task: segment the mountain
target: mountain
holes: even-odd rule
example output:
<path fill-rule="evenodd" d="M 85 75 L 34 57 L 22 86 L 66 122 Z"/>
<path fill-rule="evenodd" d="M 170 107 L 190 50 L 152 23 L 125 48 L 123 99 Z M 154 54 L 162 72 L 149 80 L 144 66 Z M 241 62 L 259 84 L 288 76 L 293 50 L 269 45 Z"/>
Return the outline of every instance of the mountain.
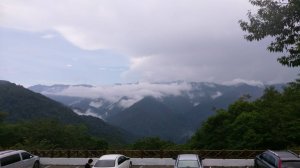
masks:
<path fill-rule="evenodd" d="M 202 122 L 215 113 L 216 109 L 225 108 L 238 99 L 246 95 L 251 95 L 250 100 L 252 101 L 260 97 L 263 93 L 265 86 L 261 84 L 256 84 L 238 83 L 225 85 L 221 84 L 202 82 L 193 82 L 189 83 L 183 82 L 171 82 L 169 83 L 147 83 L 121 84 L 109 86 L 98 86 L 82 85 L 78 86 L 74 85 L 61 85 L 30 87 L 29 89 L 33 90 L 64 104 L 72 108 L 75 113 L 82 115 L 96 116 L 113 125 L 118 126 L 139 136 L 158 136 L 166 140 L 171 140 L 179 143 L 184 142 L 200 127 Z M 277 89 L 284 85 L 276 85 Z M 44 88 L 39 90 L 35 88 Z"/>
<path fill-rule="evenodd" d="M 11 83 L 7 81 L 0 81 L 0 111 L 7 113 L 5 120 L 7 122 L 15 122 L 35 120 L 44 119 L 53 119 L 61 122 L 67 124 L 81 124 L 85 125 L 88 129 L 90 134 L 94 136 L 100 137 L 110 142 L 115 143 L 122 143 L 127 142 L 131 140 L 132 136 L 128 138 L 129 133 L 121 129 L 119 129 L 104 122 L 103 120 L 89 116 L 80 116 L 74 113 L 70 108 L 47 97 L 41 94 L 33 92 L 21 86 Z"/>
<path fill-rule="evenodd" d="M 46 92 L 57 93 L 63 91 L 63 90 L 68 88 L 70 85 L 57 84 L 53 85 L 50 87 L 43 85 L 38 84 L 40 85 L 35 85 L 30 87 L 30 91 L 31 89 L 32 91 L 40 93 L 41 92 Z M 75 86 L 81 87 L 79 86 L 86 87 L 92 87 L 92 85 L 89 85 L 84 84 L 80 85 L 72 85 Z"/>
<path fill-rule="evenodd" d="M 30 89 L 30 90 L 35 92 L 38 93 L 45 92 L 58 93 L 68 88 L 70 86 L 68 85 L 57 84 L 50 86 L 52 87 L 50 87 L 43 85 L 38 84 L 38 85 L 31 86 Z"/>
<path fill-rule="evenodd" d="M 141 137 L 159 137 L 168 140 L 177 142 L 181 140 L 185 136 L 187 124 L 182 119 L 182 115 L 174 113 L 173 111 L 161 102 L 156 99 L 152 97 L 145 97 L 140 101 L 128 108 L 118 114 L 117 117 L 112 117 L 108 119 L 108 122 L 120 127 L 126 130 L 129 130 L 135 133 Z"/>

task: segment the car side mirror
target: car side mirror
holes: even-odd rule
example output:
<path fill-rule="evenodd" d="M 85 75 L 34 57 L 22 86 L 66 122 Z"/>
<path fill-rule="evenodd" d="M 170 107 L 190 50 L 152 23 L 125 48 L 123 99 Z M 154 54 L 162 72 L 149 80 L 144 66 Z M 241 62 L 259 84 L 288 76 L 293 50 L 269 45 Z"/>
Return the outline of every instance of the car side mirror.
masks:
<path fill-rule="evenodd" d="M 177 160 L 177 157 L 172 157 L 173 160 Z"/>

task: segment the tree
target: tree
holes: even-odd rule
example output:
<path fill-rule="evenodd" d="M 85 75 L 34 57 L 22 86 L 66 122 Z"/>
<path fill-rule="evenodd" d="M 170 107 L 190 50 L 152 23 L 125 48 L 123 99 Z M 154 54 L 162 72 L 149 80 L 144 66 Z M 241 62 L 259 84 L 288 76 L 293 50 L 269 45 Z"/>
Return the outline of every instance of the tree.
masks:
<path fill-rule="evenodd" d="M 0 123 L 2 123 L 4 119 L 7 115 L 7 113 L 1 112 L 0 113 Z"/>
<path fill-rule="evenodd" d="M 133 144 L 131 146 L 132 149 L 139 150 L 157 150 L 166 149 L 174 146 L 175 144 L 171 143 L 173 142 L 161 140 L 160 138 L 156 137 L 147 137 L 138 140 Z"/>
<path fill-rule="evenodd" d="M 263 39 L 267 37 L 272 37 L 273 40 L 267 49 L 271 52 L 280 52 L 284 54 L 284 55 L 277 59 L 282 64 L 291 67 L 295 67 L 300 66 L 300 0 L 249 0 L 251 4 L 258 7 L 257 13 L 248 12 L 249 22 L 240 20 L 239 22 L 241 27 L 243 31 L 246 31 L 250 34 L 245 35 L 245 39 L 249 41 L 257 40 L 258 41 Z"/>
<path fill-rule="evenodd" d="M 231 114 L 224 110 L 218 110 L 216 115 L 209 117 L 196 132 L 188 143 L 191 149 L 223 149 L 228 143 L 226 139 L 228 132 L 229 134 L 228 129 L 232 119 L 231 118 Z"/>
<path fill-rule="evenodd" d="M 300 148 L 300 87 L 300 79 L 298 79 L 294 82 L 292 82 L 287 85 L 282 92 L 279 92 L 272 87 L 266 88 L 262 97 L 254 101 L 245 101 L 241 98 L 229 106 L 227 110 L 218 110 L 216 115 L 210 117 L 203 123 L 201 128 L 197 131 L 188 143 L 191 149 L 271 149 L 278 149 L 278 150 L 290 148 Z"/>
<path fill-rule="evenodd" d="M 109 144 L 105 141 L 97 137 L 93 137 L 88 134 L 87 129 L 84 125 L 67 125 L 54 120 L 48 120 L 44 119 L 44 120 L 29 121 L 10 124 L 6 123 L 0 123 L 0 148 L 9 149 L 25 149 L 29 150 L 42 149 L 101 149 L 107 149 Z M 9 141 L 7 140 L 9 136 Z"/>

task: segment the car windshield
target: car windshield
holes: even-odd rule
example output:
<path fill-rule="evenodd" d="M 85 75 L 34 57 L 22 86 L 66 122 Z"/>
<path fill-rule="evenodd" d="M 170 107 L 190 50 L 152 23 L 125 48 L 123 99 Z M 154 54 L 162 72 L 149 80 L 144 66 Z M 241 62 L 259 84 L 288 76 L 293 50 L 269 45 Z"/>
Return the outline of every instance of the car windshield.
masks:
<path fill-rule="evenodd" d="M 199 166 L 199 165 L 198 161 L 194 160 L 179 160 L 177 164 L 177 167 L 180 168 L 198 168 Z"/>
<path fill-rule="evenodd" d="M 94 167 L 114 167 L 115 165 L 115 160 L 99 160 L 95 163 Z"/>
<path fill-rule="evenodd" d="M 282 168 L 300 168 L 300 161 L 283 161 L 282 164 Z"/>

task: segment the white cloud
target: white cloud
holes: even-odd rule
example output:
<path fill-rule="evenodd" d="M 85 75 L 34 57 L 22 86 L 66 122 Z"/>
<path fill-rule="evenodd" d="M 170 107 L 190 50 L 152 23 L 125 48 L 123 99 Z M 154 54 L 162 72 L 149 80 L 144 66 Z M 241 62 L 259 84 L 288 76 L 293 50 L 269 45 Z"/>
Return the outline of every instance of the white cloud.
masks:
<path fill-rule="evenodd" d="M 113 103 L 120 101 L 119 104 L 122 107 L 128 107 L 145 97 L 150 96 L 157 98 L 161 98 L 165 96 L 173 95 L 176 96 L 180 95 L 183 91 L 187 91 L 191 90 L 191 85 L 183 82 L 184 83 L 161 84 L 142 83 L 107 86 L 84 87 L 82 86 L 71 86 L 61 92 L 55 93 L 48 92 L 44 92 L 44 94 L 51 94 L 69 96 L 81 97 L 90 98 L 98 98 L 100 97 Z M 102 105 L 101 102 L 93 102 L 92 106 L 96 107 Z"/>
<path fill-rule="evenodd" d="M 99 108 L 103 105 L 103 102 L 101 101 L 91 101 L 89 105 L 92 107 Z"/>
<path fill-rule="evenodd" d="M 46 39 L 51 39 L 55 37 L 55 35 L 51 34 L 45 34 L 40 37 Z"/>
<path fill-rule="evenodd" d="M 86 110 L 88 111 L 82 112 L 76 109 L 73 109 L 74 112 L 79 115 L 90 116 L 91 116 L 102 119 L 103 120 L 102 116 L 101 116 L 94 112 L 90 109 Z"/>
<path fill-rule="evenodd" d="M 235 80 L 223 82 L 224 85 L 230 85 L 228 86 L 233 85 L 246 84 L 254 86 L 263 87 L 264 87 L 264 84 L 260 81 L 253 80 L 237 79 L 233 79 Z"/>
<path fill-rule="evenodd" d="M 140 100 L 142 99 L 140 98 L 136 99 L 121 100 L 119 103 L 119 107 L 120 106 L 124 108 L 127 108 L 131 106 L 135 103 L 139 101 Z"/>
<path fill-rule="evenodd" d="M 223 95 L 220 91 L 217 91 L 215 94 L 211 95 L 211 98 L 214 99 L 215 99 Z"/>
<path fill-rule="evenodd" d="M 66 64 L 66 67 L 69 68 L 73 67 L 73 65 L 71 64 Z"/>
<path fill-rule="evenodd" d="M 109 49 L 127 55 L 131 61 L 130 69 L 123 74 L 124 80 L 135 79 L 142 81 L 165 81 L 176 80 L 220 82 L 227 81 L 237 78 L 244 78 L 265 81 L 284 81 L 295 78 L 298 71 L 283 67 L 276 62 L 276 56 L 265 51 L 268 40 L 261 43 L 247 43 L 243 38 L 243 33 L 238 24 L 238 20 L 246 18 L 247 10 L 253 8 L 248 1 L 232 0 L 217 1 L 181 0 L 106 0 L 42 0 L 1 0 L 0 5 L 0 27 L 13 28 L 37 32 L 44 32 L 53 31 L 58 33 L 75 46 L 85 50 Z M 284 77 L 278 77 L 279 73 Z"/>

